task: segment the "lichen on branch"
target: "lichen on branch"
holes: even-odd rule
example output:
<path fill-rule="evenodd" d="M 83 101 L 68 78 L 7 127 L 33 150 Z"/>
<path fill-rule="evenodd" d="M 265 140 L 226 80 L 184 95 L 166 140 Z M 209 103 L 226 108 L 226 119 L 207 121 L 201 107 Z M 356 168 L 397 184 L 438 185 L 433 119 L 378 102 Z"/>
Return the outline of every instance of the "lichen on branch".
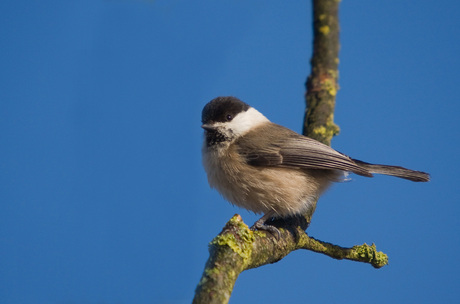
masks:
<path fill-rule="evenodd" d="M 334 122 L 335 97 L 339 88 L 338 83 L 339 45 L 339 26 L 338 11 L 339 1 L 333 0 L 313 0 L 313 38 L 313 53 L 311 59 L 311 72 L 306 83 L 306 93 L 305 98 L 307 107 L 306 108 L 303 129 L 303 134 L 329 145 L 332 137 L 338 134 L 339 128 Z"/>
<path fill-rule="evenodd" d="M 370 246 L 366 244 L 345 248 L 315 239 L 309 236 L 299 227 L 279 228 L 282 236 L 279 240 L 267 232 L 250 230 L 248 226 L 244 223 L 240 215 L 234 215 L 226 224 L 221 232 L 211 242 L 209 247 L 210 255 L 201 279 L 197 287 L 193 303 L 224 303 L 228 302 L 236 280 L 242 271 L 277 262 L 293 251 L 303 249 L 321 253 L 338 260 L 345 259 L 368 263 L 377 268 L 385 266 L 388 262 L 388 257 L 383 253 L 377 251 L 374 243 Z"/>

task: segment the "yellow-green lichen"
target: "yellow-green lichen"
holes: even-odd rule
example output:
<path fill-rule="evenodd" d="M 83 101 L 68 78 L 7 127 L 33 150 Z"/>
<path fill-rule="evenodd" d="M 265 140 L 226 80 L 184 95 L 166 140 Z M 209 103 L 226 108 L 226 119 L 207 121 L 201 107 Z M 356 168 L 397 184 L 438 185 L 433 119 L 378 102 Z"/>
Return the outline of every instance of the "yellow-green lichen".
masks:
<path fill-rule="evenodd" d="M 332 96 L 336 96 L 337 92 L 337 90 L 335 86 L 330 86 L 328 89 L 328 93 Z"/>
<path fill-rule="evenodd" d="M 320 32 L 324 35 L 328 35 L 330 31 L 330 27 L 326 25 L 323 26 L 322 25 L 319 29 L 319 33 Z"/>
<path fill-rule="evenodd" d="M 202 286 L 206 284 L 210 278 L 218 276 L 221 274 L 221 270 L 219 268 L 215 267 L 212 268 L 205 268 L 204 273 L 206 274 L 202 276 L 202 277 L 198 284 L 198 286 Z"/>
<path fill-rule="evenodd" d="M 328 75 L 329 75 L 336 80 L 337 80 L 339 75 L 339 71 L 335 69 L 328 69 L 327 71 Z M 334 62 L 335 60 L 338 64 L 339 59 L 337 58 L 335 58 Z"/>
<path fill-rule="evenodd" d="M 318 137 L 331 139 L 334 136 L 338 134 L 340 130 L 338 126 L 333 123 L 332 119 L 328 122 L 327 122 L 326 126 L 322 125 L 313 129 L 312 132 L 314 134 L 313 138 L 318 138 Z"/>
<path fill-rule="evenodd" d="M 363 245 L 354 247 L 356 248 L 356 252 L 358 256 L 362 258 L 369 259 L 370 256 L 373 256 L 374 250 L 372 250 L 372 246 L 368 246 L 367 244 L 363 244 Z"/>
<path fill-rule="evenodd" d="M 233 216 L 227 224 L 228 227 L 235 227 L 236 234 L 229 231 L 220 234 L 212 240 L 211 245 L 226 246 L 230 247 L 237 254 L 244 259 L 250 258 L 252 251 L 252 244 L 255 238 L 253 232 L 248 227 L 241 219 L 241 217 L 237 216 Z"/>
<path fill-rule="evenodd" d="M 254 232 L 253 230 L 253 235 L 256 235 L 260 237 L 265 237 L 267 236 L 267 232 L 265 231 L 255 230 Z"/>
<path fill-rule="evenodd" d="M 388 264 L 388 257 L 385 253 L 381 252 L 376 252 L 375 255 L 375 259 L 374 257 L 375 262 L 376 263 L 374 263 L 376 267 L 382 267 Z"/>
<path fill-rule="evenodd" d="M 322 85 L 323 87 L 330 95 L 335 97 L 337 93 L 337 84 L 336 80 L 337 76 L 336 73 L 334 73 L 331 78 L 327 78 L 323 80 Z"/>
<path fill-rule="evenodd" d="M 313 134 L 318 135 L 322 137 L 326 137 L 327 131 L 326 127 L 324 126 L 320 126 L 316 128 L 313 131 L 312 130 Z"/>
<path fill-rule="evenodd" d="M 375 243 L 370 246 L 366 244 L 362 244 L 364 245 L 356 246 L 354 247 L 356 254 L 362 259 L 366 261 L 368 261 L 375 267 L 379 268 L 384 266 L 388 264 L 388 256 L 382 252 L 378 252 L 376 249 Z"/>

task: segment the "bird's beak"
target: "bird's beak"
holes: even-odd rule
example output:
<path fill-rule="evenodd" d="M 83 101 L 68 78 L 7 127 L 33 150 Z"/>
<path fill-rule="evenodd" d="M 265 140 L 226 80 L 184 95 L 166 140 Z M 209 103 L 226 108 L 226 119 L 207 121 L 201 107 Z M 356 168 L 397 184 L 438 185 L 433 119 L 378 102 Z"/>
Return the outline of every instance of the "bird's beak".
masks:
<path fill-rule="evenodd" d="M 211 132 L 216 130 L 216 127 L 211 124 L 203 124 L 201 127 L 205 130 Z"/>

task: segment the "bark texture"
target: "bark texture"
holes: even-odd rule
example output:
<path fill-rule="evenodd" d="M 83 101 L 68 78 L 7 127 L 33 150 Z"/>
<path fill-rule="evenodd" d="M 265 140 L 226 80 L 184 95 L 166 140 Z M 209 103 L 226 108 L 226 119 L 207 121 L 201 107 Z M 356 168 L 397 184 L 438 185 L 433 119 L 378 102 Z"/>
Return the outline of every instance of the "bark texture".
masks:
<path fill-rule="evenodd" d="M 313 29 L 314 33 L 313 50 L 313 54 L 311 60 L 311 73 L 307 80 L 306 85 L 307 90 L 305 97 L 307 106 L 305 116 L 303 128 L 303 134 L 329 145 L 332 137 L 338 134 L 340 128 L 333 122 L 334 116 L 335 100 L 338 89 L 338 78 L 339 50 L 340 46 L 339 39 L 339 24 L 338 13 L 339 1 L 333 0 L 313 0 Z"/>

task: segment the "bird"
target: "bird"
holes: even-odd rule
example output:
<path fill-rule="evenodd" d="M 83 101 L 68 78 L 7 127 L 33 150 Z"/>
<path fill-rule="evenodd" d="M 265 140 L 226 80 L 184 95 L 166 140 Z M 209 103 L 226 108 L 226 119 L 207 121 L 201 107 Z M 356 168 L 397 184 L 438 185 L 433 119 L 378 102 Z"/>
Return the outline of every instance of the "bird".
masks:
<path fill-rule="evenodd" d="M 430 180 L 430 175 L 424 172 L 407 169 L 399 166 L 372 164 L 352 158 L 335 150 L 329 146 L 272 122 L 253 107 L 233 96 L 223 96 L 212 99 L 203 107 L 201 120 L 204 136 L 202 151 L 202 160 L 210 187 L 216 189 L 228 202 L 263 216 L 250 228 L 254 230 L 265 230 L 279 237 L 280 233 L 278 229 L 266 222 L 274 218 L 285 218 L 314 211 L 318 198 L 332 183 L 346 180 L 349 173 L 371 178 L 375 174 L 383 174 L 418 182 L 426 182 Z"/>

